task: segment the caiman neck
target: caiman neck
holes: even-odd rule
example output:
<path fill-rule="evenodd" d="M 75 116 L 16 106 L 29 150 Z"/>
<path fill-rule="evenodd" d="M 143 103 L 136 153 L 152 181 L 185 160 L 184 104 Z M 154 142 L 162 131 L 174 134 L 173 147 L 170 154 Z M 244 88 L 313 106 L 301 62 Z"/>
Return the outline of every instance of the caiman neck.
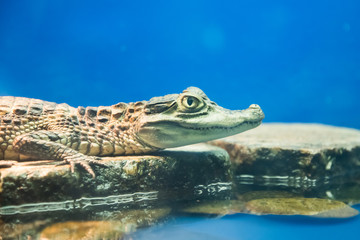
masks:
<path fill-rule="evenodd" d="M 143 101 L 124 104 L 126 103 L 120 103 L 110 106 L 114 111 L 118 110 L 118 118 L 113 118 L 109 126 L 112 131 L 114 135 L 116 140 L 115 147 L 123 148 L 126 155 L 135 154 L 142 154 L 157 151 L 163 149 L 148 144 L 138 137 L 137 132 L 137 126 L 139 117 L 144 113 L 146 103 L 147 102 Z"/>

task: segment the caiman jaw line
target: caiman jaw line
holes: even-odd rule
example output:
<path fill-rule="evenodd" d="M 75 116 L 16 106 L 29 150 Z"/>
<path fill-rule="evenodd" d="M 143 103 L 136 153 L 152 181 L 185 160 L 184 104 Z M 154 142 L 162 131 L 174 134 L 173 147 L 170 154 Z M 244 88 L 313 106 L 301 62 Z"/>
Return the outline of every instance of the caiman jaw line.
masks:
<path fill-rule="evenodd" d="M 187 126 L 180 124 L 179 125 L 184 128 L 188 129 L 199 130 L 210 130 L 217 129 L 226 130 L 230 130 L 235 129 L 241 127 L 239 126 L 251 125 L 255 126 L 261 124 L 261 122 L 258 122 L 246 121 L 237 125 L 228 127 L 220 126 L 202 127 L 195 127 Z"/>

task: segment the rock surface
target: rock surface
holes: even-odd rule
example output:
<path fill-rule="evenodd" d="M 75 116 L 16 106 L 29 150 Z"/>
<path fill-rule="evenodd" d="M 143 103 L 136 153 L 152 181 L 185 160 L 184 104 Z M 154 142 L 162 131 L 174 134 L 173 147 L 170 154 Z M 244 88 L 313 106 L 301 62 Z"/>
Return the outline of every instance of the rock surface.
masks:
<path fill-rule="evenodd" d="M 348 218 L 358 215 L 358 211 L 342 202 L 328 199 L 312 198 L 306 198 L 294 193 L 283 191 L 252 191 L 237 196 L 237 200 L 226 200 L 204 201 L 194 202 L 181 209 L 181 212 L 210 215 L 226 215 L 240 213 L 247 213 L 261 215 L 266 215 L 270 214 L 275 215 L 301 215 L 326 218 Z"/>
<path fill-rule="evenodd" d="M 203 144 L 189 146 L 160 152 L 155 155 L 118 157 L 104 158 L 104 163 L 109 164 L 108 168 L 94 166 L 97 176 L 94 180 L 86 172 L 81 170 L 71 173 L 68 165 L 56 166 L 57 162 L 47 161 L 21 162 L 9 168 L 0 169 L 1 180 L 0 185 L 0 206 L 17 205 L 26 203 L 51 202 L 70 200 L 86 197 L 98 197 L 138 192 L 159 191 L 159 197 L 167 197 L 171 199 L 193 199 L 194 187 L 199 185 L 204 186 L 218 182 L 227 182 L 231 181 L 230 163 L 228 155 L 223 149 Z"/>
<path fill-rule="evenodd" d="M 56 240 L 69 239 L 90 239 L 90 235 L 92 239 L 122 239 L 125 233 L 129 233 L 126 228 L 121 222 L 113 221 L 71 221 L 67 222 L 64 222 L 53 225 L 44 229 L 40 235 L 40 239 L 50 239 Z"/>
<path fill-rule="evenodd" d="M 346 218 L 353 217 L 358 215 L 358 211 L 342 202 L 327 199 L 309 198 L 264 198 L 260 199 L 252 200 L 246 203 L 246 208 L 249 212 L 249 213 L 262 215 L 266 214 L 285 215 L 302 215 L 318 217 L 335 218 Z"/>
<path fill-rule="evenodd" d="M 246 202 L 248 202 L 252 200 L 267 198 L 291 198 L 302 197 L 301 195 L 290 192 L 284 191 L 251 191 L 242 194 L 238 194 L 237 197 L 240 200 Z"/>
<path fill-rule="evenodd" d="M 196 202 L 185 207 L 181 209 L 181 212 L 193 214 L 219 215 L 229 215 L 239 213 L 243 213 L 245 209 L 245 203 L 244 201 L 234 200 L 222 200 L 220 201 L 214 201 Z"/>
<path fill-rule="evenodd" d="M 80 215 L 70 211 L 67 213 L 56 213 L 36 220 L 36 215 L 29 218 L 23 218 L 19 217 L 8 220 L 5 223 L 0 220 L 0 239 L 42 239 L 40 240 L 50 239 L 123 239 L 123 235 L 134 231 L 139 228 L 147 227 L 165 219 L 171 211 L 169 207 L 161 208 L 149 208 L 145 207 L 134 209 L 121 209 L 121 211 L 97 211 L 86 214 Z"/>
<path fill-rule="evenodd" d="M 343 177 L 358 176 L 360 171 L 360 131 L 353 129 L 316 124 L 263 124 L 257 128 L 237 135 L 210 142 L 210 144 L 221 147 L 228 151 L 231 160 L 233 164 L 235 175 L 240 177 L 240 180 L 248 184 L 271 185 L 287 185 L 297 187 L 314 187 L 337 177 Z"/>
<path fill-rule="evenodd" d="M 87 221 L 72 221 L 58 222 L 50 225 L 43 229 L 40 234 L 39 239 L 51 239 L 55 240 L 72 239 L 123 239 L 125 234 L 133 232 L 138 228 L 148 226 L 155 223 L 160 219 L 166 216 L 170 211 L 169 207 L 164 209 L 148 209 L 126 210 L 118 214 L 113 213 L 111 216 L 111 220 L 106 219 Z"/>

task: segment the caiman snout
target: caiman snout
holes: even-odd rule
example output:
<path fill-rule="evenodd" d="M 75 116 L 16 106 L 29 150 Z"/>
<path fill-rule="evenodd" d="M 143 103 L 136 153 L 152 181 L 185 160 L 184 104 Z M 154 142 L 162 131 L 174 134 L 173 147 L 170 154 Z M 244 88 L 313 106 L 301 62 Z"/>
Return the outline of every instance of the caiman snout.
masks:
<path fill-rule="evenodd" d="M 261 120 L 264 119 L 265 116 L 262 110 L 259 105 L 255 104 L 251 104 L 248 109 L 251 110 L 254 117 Z"/>
<path fill-rule="evenodd" d="M 263 120 L 265 116 L 262 110 L 259 105 L 255 104 L 251 104 L 247 109 L 243 110 L 236 110 L 234 111 L 238 113 L 239 122 L 241 118 L 244 122 L 253 122 L 253 123 L 257 122 L 260 124 L 262 120 Z"/>

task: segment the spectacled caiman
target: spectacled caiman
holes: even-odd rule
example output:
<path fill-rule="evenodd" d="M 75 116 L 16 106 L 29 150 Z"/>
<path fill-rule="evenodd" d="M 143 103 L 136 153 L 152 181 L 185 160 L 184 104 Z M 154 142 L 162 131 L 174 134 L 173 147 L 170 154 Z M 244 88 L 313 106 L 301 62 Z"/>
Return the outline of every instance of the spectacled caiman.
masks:
<path fill-rule="evenodd" d="M 90 165 L 94 164 L 101 165 L 101 156 L 108 156 L 142 154 L 156 151 L 161 149 L 181 146 L 221 138 L 242 132 L 260 125 L 264 115 L 260 107 L 254 104 L 245 110 L 228 110 L 219 106 L 208 98 L 199 88 L 189 87 L 180 94 L 173 94 L 152 98 L 148 101 L 142 101 L 131 103 L 118 103 L 112 106 L 84 107 L 74 108 L 64 103 L 60 104 L 41 100 L 21 97 L 0 96 L 0 160 L 14 160 L 45 159 L 58 160 L 70 165 L 73 173 L 75 165 L 80 165 L 94 177 L 95 174 Z"/>

